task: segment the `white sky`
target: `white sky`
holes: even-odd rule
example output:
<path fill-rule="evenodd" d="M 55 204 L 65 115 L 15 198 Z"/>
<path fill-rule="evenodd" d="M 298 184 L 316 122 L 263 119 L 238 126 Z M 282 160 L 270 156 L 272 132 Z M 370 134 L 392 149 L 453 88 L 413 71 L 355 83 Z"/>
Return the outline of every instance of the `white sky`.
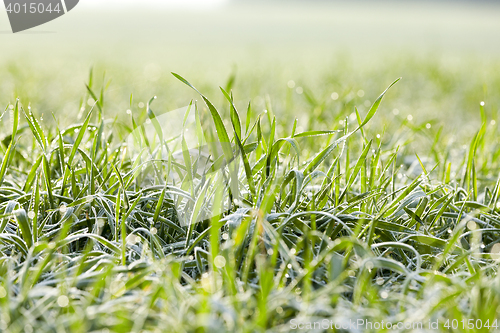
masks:
<path fill-rule="evenodd" d="M 157 7 L 186 8 L 213 8 L 224 4 L 230 0 L 80 0 L 79 5 L 80 6 L 104 7 L 115 6 L 117 5 L 121 7 L 123 6 L 132 7 Z"/>

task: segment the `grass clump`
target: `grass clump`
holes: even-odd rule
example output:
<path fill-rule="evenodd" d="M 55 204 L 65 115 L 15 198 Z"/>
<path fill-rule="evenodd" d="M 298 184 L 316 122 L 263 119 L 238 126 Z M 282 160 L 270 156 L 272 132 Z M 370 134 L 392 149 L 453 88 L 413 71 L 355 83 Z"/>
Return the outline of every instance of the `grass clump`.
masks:
<path fill-rule="evenodd" d="M 498 172 L 487 163 L 499 150 L 489 142 L 496 132 L 491 130 L 482 104 L 482 125 L 472 139 L 464 158 L 453 158 L 448 147 L 440 146 L 440 131 L 435 134 L 435 144 L 427 156 L 411 155 L 388 138 L 398 132 L 391 127 L 384 135 L 374 135 L 367 129 L 388 89 L 366 110 L 329 127 L 300 130 L 297 120 L 290 129 L 274 116 L 270 102 L 265 112 L 257 114 L 250 103 L 244 112 L 238 111 L 231 89 L 220 89 L 225 102 L 218 108 L 200 92 L 201 103 L 192 100 L 179 117 L 173 112 L 161 114 L 154 111 L 152 98 L 142 113 L 132 112 L 126 125 L 105 118 L 104 89 L 96 94 L 91 79 L 86 91 L 96 101 L 92 109 L 84 109 L 82 122 L 62 129 L 57 126 L 44 128 L 33 113 L 19 101 L 6 108 L 3 121 L 11 120 L 11 131 L 1 137 L 0 201 L 0 330 L 11 332 L 135 332 L 290 331 L 295 323 L 329 321 L 335 328 L 354 320 L 422 323 L 424 328 L 438 320 L 441 331 L 448 331 L 447 321 L 473 319 L 494 328 L 500 309 L 500 283 L 497 273 L 500 180 L 491 177 Z M 174 73 L 178 79 L 197 91 L 188 81 Z"/>

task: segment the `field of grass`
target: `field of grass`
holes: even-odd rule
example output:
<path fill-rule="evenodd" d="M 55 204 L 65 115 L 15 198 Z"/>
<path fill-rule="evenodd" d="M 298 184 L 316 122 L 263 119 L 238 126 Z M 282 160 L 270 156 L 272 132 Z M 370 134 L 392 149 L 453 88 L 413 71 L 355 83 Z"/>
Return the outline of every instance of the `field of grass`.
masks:
<path fill-rule="evenodd" d="M 56 76 L 13 63 L 2 67 L 1 103 L 7 105 L 0 118 L 0 332 L 287 332 L 300 323 L 329 321 L 334 327 L 358 321 L 423 324 L 423 328 L 398 331 L 431 331 L 429 323 L 438 321 L 440 332 L 495 332 L 500 314 L 500 280 L 498 274 L 500 219 L 499 63 L 462 60 L 457 62 L 407 57 L 405 61 L 393 59 L 380 66 L 357 68 L 342 56 L 319 72 L 291 71 L 275 66 L 266 71 L 235 68 L 226 75 L 192 74 L 171 75 L 159 69 L 134 75 L 112 64 Z M 469 320 L 490 328 L 471 329 Z M 386 331 L 361 327 L 344 331 Z M 142 83 L 130 87 L 130 77 Z"/>
<path fill-rule="evenodd" d="M 231 2 L 218 9 L 176 11 L 131 1 L 121 9 L 81 1 L 77 11 L 26 33 L 10 34 L 6 14 L 0 10 L 0 303 L 0 332 L 152 332 L 495 332 L 500 325 L 500 115 L 499 6 L 494 2 L 341 1 Z"/>

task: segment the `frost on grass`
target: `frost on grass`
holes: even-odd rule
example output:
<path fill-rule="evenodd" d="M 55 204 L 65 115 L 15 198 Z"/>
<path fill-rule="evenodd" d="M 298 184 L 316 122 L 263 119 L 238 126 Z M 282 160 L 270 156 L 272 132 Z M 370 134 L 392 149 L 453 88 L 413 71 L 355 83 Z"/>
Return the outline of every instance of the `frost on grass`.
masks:
<path fill-rule="evenodd" d="M 431 120 L 399 115 L 398 108 L 390 112 L 380 105 L 383 95 L 366 107 L 364 95 L 373 96 L 371 89 L 326 93 L 327 103 L 351 103 L 359 96 L 362 109 L 341 109 L 335 119 L 324 123 L 323 104 L 313 105 L 309 124 L 295 122 L 292 127 L 274 113 L 270 103 L 260 110 L 249 105 L 241 111 L 232 93 L 222 90 L 223 102 L 217 107 L 202 94 L 182 109 L 161 113 L 150 102 L 128 113 L 124 133 L 119 133 L 115 123 L 105 120 L 106 104 L 93 98 L 93 111 L 82 114 L 82 122 L 57 131 L 38 120 L 35 113 L 25 114 L 21 101 L 7 108 L 11 129 L 0 136 L 0 330 L 12 332 L 37 331 L 140 331 L 155 332 L 161 327 L 174 331 L 289 331 L 291 320 L 314 321 L 325 319 L 338 323 L 354 320 L 405 322 L 472 318 L 492 326 L 499 314 L 500 290 L 497 268 L 500 252 L 498 233 L 500 221 L 498 168 L 490 163 L 499 148 L 491 143 L 497 132 L 483 113 L 483 123 L 460 154 L 444 144 Z M 435 137 L 431 150 L 424 156 L 404 148 L 417 133 Z M 318 103 L 309 90 L 289 81 L 287 86 L 311 104 Z M 371 124 L 379 117 L 393 121 L 390 129 Z M 188 81 L 177 75 L 178 79 L 197 91 Z"/>

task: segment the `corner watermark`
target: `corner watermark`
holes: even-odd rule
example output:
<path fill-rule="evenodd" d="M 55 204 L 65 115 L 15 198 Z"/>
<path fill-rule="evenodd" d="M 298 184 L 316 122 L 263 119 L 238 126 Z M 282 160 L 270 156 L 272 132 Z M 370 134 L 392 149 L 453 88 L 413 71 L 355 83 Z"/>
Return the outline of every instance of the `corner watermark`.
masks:
<path fill-rule="evenodd" d="M 377 321 L 365 319 L 353 319 L 338 321 L 326 319 L 315 321 L 304 321 L 296 319 L 292 319 L 289 323 L 289 328 L 294 331 L 331 330 L 343 330 L 351 332 L 387 330 L 399 331 L 418 330 L 435 331 L 445 329 L 464 330 L 468 329 L 471 330 L 488 329 L 497 330 L 499 327 L 499 320 L 495 319 L 491 320 L 471 319 L 450 319 L 443 321 L 438 319 L 425 321 L 405 322 Z"/>
<path fill-rule="evenodd" d="M 57 18 L 65 14 L 73 9 L 78 4 L 79 0 L 4 0 L 5 6 L 13 33 L 15 33 L 29 29 L 44 24 Z"/>

